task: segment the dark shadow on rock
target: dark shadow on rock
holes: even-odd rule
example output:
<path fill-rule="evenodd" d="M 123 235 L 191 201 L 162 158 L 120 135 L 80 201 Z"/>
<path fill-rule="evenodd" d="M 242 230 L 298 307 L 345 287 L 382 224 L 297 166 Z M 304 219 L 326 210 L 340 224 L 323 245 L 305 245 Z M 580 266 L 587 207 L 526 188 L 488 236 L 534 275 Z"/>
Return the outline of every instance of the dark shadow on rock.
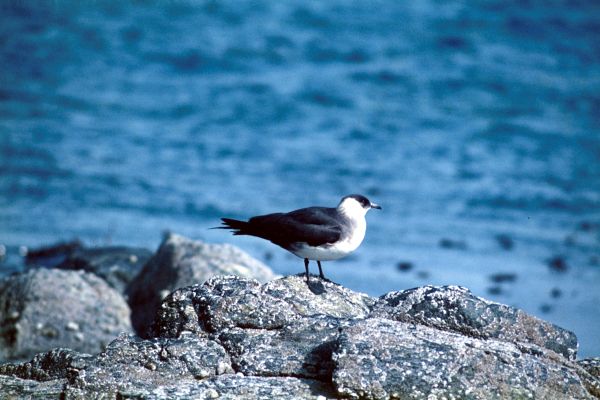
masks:
<path fill-rule="evenodd" d="M 325 382 L 331 382 L 335 365 L 332 360 L 332 354 L 336 347 L 337 339 L 325 342 L 314 347 L 307 355 L 302 366 L 303 369 L 314 374 L 318 374 L 321 379 Z"/>
<path fill-rule="evenodd" d="M 321 295 L 325 293 L 326 291 L 325 287 L 321 281 L 320 280 L 320 279 L 313 276 L 307 283 L 308 288 L 313 294 L 317 295 Z"/>

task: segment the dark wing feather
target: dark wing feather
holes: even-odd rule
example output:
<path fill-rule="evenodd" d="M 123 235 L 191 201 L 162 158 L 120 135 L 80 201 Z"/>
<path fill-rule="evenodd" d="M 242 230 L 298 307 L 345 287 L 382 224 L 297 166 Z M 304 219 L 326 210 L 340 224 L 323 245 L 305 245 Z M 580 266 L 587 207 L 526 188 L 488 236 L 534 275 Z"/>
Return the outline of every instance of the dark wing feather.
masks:
<path fill-rule="evenodd" d="M 312 207 L 298 210 L 285 214 L 280 213 L 254 217 L 248 221 L 249 229 L 251 235 L 262 237 L 276 244 L 285 248 L 289 248 L 291 244 L 301 242 L 307 243 L 312 246 L 316 246 L 335 242 L 340 239 L 341 233 L 341 227 L 334 217 L 335 213 L 335 209 L 319 207 Z"/>

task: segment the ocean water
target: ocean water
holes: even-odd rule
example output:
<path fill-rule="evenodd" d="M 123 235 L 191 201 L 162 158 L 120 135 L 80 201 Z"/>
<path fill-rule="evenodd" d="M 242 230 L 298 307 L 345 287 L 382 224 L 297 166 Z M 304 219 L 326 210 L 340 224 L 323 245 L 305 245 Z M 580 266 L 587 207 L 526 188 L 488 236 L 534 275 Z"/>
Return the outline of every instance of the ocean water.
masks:
<path fill-rule="evenodd" d="M 218 225 L 220 216 L 239 218 L 314 205 L 335 206 L 343 195 L 361 192 L 384 207 L 368 213 L 367 237 L 357 252 L 346 259 L 322 264 L 327 277 L 345 286 L 374 295 L 426 284 L 467 286 L 477 295 L 515 306 L 574 331 L 580 339 L 580 356 L 600 356 L 600 5 L 587 1 L 359 2 L 329 1 L 240 2 L 162 1 L 25 1 L 0 0 L 0 243 L 9 254 L 0 265 L 0 275 L 20 268 L 19 246 L 34 247 L 79 237 L 87 245 L 123 244 L 156 248 L 165 229 L 196 239 L 236 244 L 283 274 L 303 272 L 302 261 L 267 242 L 207 228 Z"/>

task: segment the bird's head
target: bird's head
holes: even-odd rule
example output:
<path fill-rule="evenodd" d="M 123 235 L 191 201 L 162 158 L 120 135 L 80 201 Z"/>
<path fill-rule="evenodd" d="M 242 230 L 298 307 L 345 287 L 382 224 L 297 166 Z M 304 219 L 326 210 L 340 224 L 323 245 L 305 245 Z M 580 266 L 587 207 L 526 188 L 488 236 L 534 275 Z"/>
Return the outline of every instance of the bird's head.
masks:
<path fill-rule="evenodd" d="M 364 216 L 368 210 L 372 208 L 377 209 L 381 209 L 380 206 L 372 202 L 364 196 L 359 194 L 352 194 L 342 198 L 337 208 L 341 212 L 349 216 L 353 217 Z"/>

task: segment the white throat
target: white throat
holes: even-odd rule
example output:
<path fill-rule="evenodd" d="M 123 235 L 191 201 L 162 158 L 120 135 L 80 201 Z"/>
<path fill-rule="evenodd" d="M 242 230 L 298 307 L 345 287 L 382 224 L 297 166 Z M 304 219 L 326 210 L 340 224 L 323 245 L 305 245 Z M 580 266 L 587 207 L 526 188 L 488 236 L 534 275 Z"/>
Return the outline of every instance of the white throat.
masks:
<path fill-rule="evenodd" d="M 353 221 L 357 222 L 361 220 L 365 221 L 365 216 L 368 210 L 363 207 L 358 201 L 352 198 L 346 198 L 340 202 L 337 208 L 338 212 L 344 215 Z"/>
<path fill-rule="evenodd" d="M 346 198 L 338 205 L 337 210 L 349 219 L 352 225 L 351 234 L 345 237 L 339 245 L 348 252 L 354 251 L 362 242 L 365 236 L 367 226 L 365 217 L 368 210 L 363 207 L 359 202 L 352 198 Z"/>

